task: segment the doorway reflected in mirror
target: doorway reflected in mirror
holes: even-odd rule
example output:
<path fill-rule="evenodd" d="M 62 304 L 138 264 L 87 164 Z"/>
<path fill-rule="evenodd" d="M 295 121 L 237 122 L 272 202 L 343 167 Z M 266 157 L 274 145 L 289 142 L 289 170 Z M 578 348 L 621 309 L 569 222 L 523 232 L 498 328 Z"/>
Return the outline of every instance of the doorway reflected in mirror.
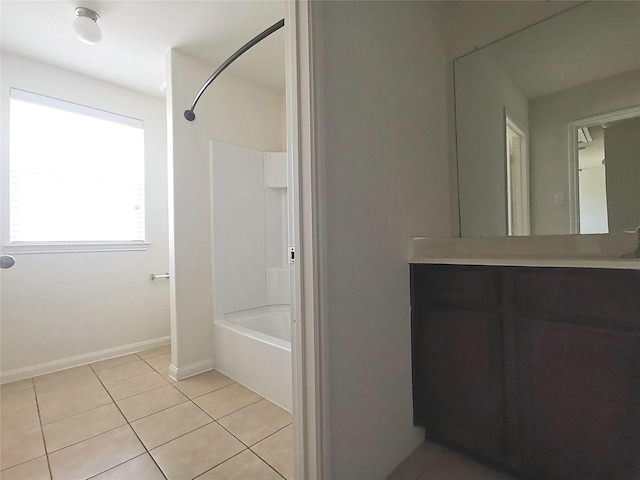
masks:
<path fill-rule="evenodd" d="M 634 230 L 640 223 L 640 108 L 596 117 L 574 128 L 575 134 L 575 142 L 578 171 L 577 231 L 582 234 L 603 233 Z"/>

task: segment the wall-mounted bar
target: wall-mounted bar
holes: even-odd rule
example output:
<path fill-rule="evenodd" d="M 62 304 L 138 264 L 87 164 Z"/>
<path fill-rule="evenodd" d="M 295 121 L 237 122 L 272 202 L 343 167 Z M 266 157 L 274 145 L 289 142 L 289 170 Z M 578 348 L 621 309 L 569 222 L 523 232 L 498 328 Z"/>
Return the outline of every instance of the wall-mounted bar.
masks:
<path fill-rule="evenodd" d="M 199 91 L 194 100 L 190 108 L 184 112 L 185 118 L 189 121 L 193 121 L 195 117 L 194 109 L 201 96 L 209 86 L 228 66 L 249 49 L 276 31 L 283 27 L 285 23 L 284 18 L 258 35 L 248 42 L 238 50 L 219 67 L 215 71 Z"/>
<path fill-rule="evenodd" d="M 165 278 L 168 279 L 170 278 L 170 274 L 168 273 L 164 274 L 151 274 L 150 277 L 151 280 L 161 279 Z"/>

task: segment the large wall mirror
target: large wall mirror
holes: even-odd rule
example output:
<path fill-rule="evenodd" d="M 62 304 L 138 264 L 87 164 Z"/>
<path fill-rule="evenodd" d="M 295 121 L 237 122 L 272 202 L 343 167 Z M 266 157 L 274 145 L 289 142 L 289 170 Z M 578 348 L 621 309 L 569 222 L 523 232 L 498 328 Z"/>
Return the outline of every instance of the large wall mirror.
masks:
<path fill-rule="evenodd" d="M 635 229 L 640 223 L 640 2 L 608 2 L 585 3 L 457 59 L 454 63 L 459 196 L 461 236 L 549 235 L 583 233 L 610 233 Z"/>

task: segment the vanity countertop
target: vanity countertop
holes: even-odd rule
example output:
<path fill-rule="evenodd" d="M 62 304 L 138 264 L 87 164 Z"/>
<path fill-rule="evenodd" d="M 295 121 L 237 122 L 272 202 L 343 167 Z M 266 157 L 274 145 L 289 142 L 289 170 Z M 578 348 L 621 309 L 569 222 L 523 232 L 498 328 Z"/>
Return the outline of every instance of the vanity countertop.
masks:
<path fill-rule="evenodd" d="M 418 237 L 413 239 L 413 256 L 409 263 L 418 264 L 453 264 L 510 266 L 553 267 L 619 269 L 640 270 L 640 258 L 623 258 L 622 255 L 632 253 L 638 246 L 638 236 L 634 231 L 602 235 L 574 235 L 511 237 L 449 238 L 434 238 Z"/>
<path fill-rule="evenodd" d="M 513 256 L 509 257 L 505 256 L 488 257 L 478 256 L 469 257 L 457 256 L 434 256 L 430 257 L 414 257 L 409 262 L 413 264 L 446 264 L 508 266 L 551 267 L 590 268 L 615 269 L 640 269 L 640 259 L 634 258 L 606 259 L 599 257 L 579 257 L 569 258 L 557 257 Z"/>

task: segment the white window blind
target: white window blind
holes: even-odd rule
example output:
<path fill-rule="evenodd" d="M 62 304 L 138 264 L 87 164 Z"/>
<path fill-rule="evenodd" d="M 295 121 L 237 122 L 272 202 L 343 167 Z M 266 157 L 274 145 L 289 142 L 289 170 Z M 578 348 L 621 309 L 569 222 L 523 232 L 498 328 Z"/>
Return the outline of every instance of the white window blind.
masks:
<path fill-rule="evenodd" d="M 145 237 L 144 179 L 144 133 L 142 121 L 76 104 L 11 88 L 10 107 L 10 186 L 10 240 L 12 244 L 46 242 L 143 242 Z"/>

